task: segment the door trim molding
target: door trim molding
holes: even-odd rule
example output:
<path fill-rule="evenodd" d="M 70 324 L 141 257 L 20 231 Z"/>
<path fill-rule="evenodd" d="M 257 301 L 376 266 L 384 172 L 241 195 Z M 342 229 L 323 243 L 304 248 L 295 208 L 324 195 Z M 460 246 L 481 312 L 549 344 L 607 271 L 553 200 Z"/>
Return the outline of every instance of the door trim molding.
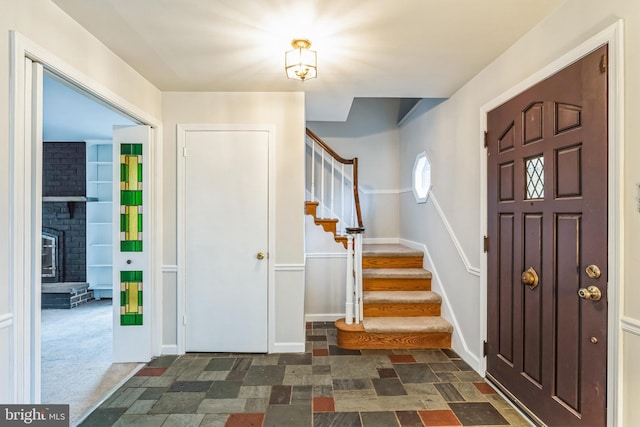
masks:
<path fill-rule="evenodd" d="M 176 127 L 177 136 L 176 151 L 177 164 L 176 169 L 177 223 L 177 278 L 176 291 L 177 299 L 176 303 L 177 311 L 176 325 L 177 337 L 177 354 L 184 354 L 186 350 L 186 295 L 185 276 L 186 230 L 185 220 L 186 199 L 185 195 L 186 187 L 185 159 L 184 150 L 187 132 L 222 131 L 251 131 L 268 132 L 268 182 L 268 259 L 273 260 L 277 259 L 275 247 L 275 166 L 276 128 L 273 124 L 182 124 L 178 123 Z M 268 271 L 268 287 L 267 296 L 268 300 L 267 315 L 268 326 L 267 335 L 268 352 L 274 352 L 275 324 L 275 262 L 269 262 Z"/>
<path fill-rule="evenodd" d="M 152 127 L 151 160 L 152 184 L 162 188 L 162 122 L 134 105 L 121 96 L 81 72 L 18 32 L 10 31 L 10 76 L 9 135 L 10 157 L 12 166 L 9 184 L 10 199 L 9 250 L 9 292 L 13 297 L 10 303 L 14 321 L 14 327 L 11 339 L 13 350 L 11 356 L 11 399 L 15 402 L 38 402 L 40 398 L 40 353 L 39 348 L 40 334 L 39 309 L 36 302 L 40 301 L 39 277 L 26 272 L 34 270 L 40 249 L 31 244 L 34 231 L 32 213 L 40 204 L 38 192 L 32 186 L 31 167 L 41 161 L 37 149 L 24 130 L 29 119 L 25 110 L 25 91 L 27 83 L 25 76 L 25 59 L 42 64 L 43 68 L 59 76 L 100 100 L 142 123 Z M 150 261 L 152 284 L 149 288 L 151 305 L 150 315 L 151 323 L 151 354 L 160 354 L 161 326 L 161 287 L 154 285 L 161 283 L 161 273 L 162 239 L 154 239 Z M 162 192 L 152 192 L 151 203 L 151 234 L 162 236 Z"/>
<path fill-rule="evenodd" d="M 624 164 L 623 160 L 624 148 L 624 50 L 623 41 L 624 31 L 622 19 L 617 21 L 500 95 L 483 105 L 480 110 L 479 148 L 480 164 L 480 226 L 479 247 L 482 247 L 482 240 L 487 231 L 488 214 L 487 185 L 487 158 L 484 146 L 484 133 L 487 129 L 487 113 L 522 92 L 605 44 L 609 44 L 608 107 L 608 214 L 609 221 L 608 228 L 608 341 L 607 392 L 607 424 L 611 426 L 617 425 L 622 418 L 622 379 L 621 372 L 623 352 L 621 338 L 620 303 L 624 289 L 624 253 L 623 192 Z M 481 286 L 480 317 L 480 345 L 487 337 L 487 253 L 481 255 L 480 278 Z M 481 374 L 486 373 L 486 358 L 482 358 Z"/>

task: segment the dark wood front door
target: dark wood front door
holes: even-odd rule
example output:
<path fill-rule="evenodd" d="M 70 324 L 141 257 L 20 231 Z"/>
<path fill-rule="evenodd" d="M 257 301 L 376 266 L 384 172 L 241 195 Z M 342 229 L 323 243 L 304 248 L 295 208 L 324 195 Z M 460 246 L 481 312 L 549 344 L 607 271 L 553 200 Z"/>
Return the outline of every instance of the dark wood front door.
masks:
<path fill-rule="evenodd" d="M 605 426 L 606 420 L 607 321 L 607 48 L 604 46 L 488 113 L 488 295 L 487 376 L 545 424 L 552 426 Z"/>

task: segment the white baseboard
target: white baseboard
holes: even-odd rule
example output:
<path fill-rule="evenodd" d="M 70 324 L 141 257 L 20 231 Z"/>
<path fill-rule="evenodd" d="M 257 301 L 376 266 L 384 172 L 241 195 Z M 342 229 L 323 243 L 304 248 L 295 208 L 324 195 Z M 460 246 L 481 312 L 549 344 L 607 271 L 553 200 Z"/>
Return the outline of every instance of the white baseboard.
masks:
<path fill-rule="evenodd" d="M 333 314 L 329 313 L 330 314 L 305 314 L 305 322 L 333 322 L 341 318 L 345 317 L 344 313 Z"/>
<path fill-rule="evenodd" d="M 161 346 L 161 355 L 176 355 L 180 354 L 178 351 L 178 346 L 176 345 L 165 345 Z"/>
<path fill-rule="evenodd" d="M 396 237 L 392 237 L 394 238 L 363 238 L 363 244 L 396 244 L 400 243 L 400 238 Z"/>
<path fill-rule="evenodd" d="M 271 349 L 270 348 L 270 353 L 301 353 L 305 352 L 305 342 L 301 343 L 274 343 Z"/>

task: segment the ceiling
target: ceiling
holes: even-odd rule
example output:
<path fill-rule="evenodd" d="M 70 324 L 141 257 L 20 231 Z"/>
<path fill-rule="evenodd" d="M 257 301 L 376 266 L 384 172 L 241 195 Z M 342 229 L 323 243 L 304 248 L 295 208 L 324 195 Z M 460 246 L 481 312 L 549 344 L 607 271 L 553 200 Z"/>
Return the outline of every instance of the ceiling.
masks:
<path fill-rule="evenodd" d="M 447 98 L 560 4 L 562 0 L 221 0 L 51 0 L 162 91 L 304 91 L 306 95 L 307 120 L 345 121 L 354 97 Z M 283 66 L 285 52 L 294 38 L 308 38 L 318 56 L 318 78 L 303 83 L 286 79 Z"/>

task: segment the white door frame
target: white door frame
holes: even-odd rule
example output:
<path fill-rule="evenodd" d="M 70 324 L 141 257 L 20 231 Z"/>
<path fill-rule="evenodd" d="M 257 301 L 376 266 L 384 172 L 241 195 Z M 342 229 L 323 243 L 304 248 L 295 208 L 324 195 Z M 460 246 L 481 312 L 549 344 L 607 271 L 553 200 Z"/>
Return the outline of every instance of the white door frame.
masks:
<path fill-rule="evenodd" d="M 185 186 L 186 182 L 185 167 L 186 160 L 184 154 L 187 132 L 212 131 L 264 131 L 268 132 L 269 145 L 268 150 L 268 177 L 269 181 L 268 192 L 268 255 L 270 260 L 268 264 L 267 319 L 268 325 L 267 334 L 268 352 L 274 352 L 275 322 L 275 266 L 277 258 L 275 248 L 275 200 L 276 195 L 275 178 L 275 154 L 276 140 L 275 125 L 265 124 L 247 124 L 243 125 L 225 124 L 177 124 L 177 133 L 176 155 L 177 161 L 177 264 L 178 270 L 177 281 L 177 354 L 184 354 L 186 350 L 186 288 L 185 283 L 186 223 L 186 207 Z M 240 310 L 238 316 L 243 315 Z M 229 319 L 230 323 L 235 319 Z"/>
<path fill-rule="evenodd" d="M 10 93 L 10 181 L 9 280 L 13 329 L 11 335 L 12 351 L 9 370 L 12 374 L 10 387 L 12 402 L 36 403 L 40 401 L 40 300 L 40 245 L 37 215 L 41 208 L 41 190 L 37 182 L 42 173 L 31 176 L 31 170 L 41 163 L 41 147 L 27 129 L 40 133 L 42 125 L 42 114 L 25 109 L 32 101 L 30 90 L 33 82 L 26 79 L 26 61 L 41 63 L 43 68 L 63 78 L 108 105 L 151 127 L 153 134 L 150 150 L 151 184 L 151 235 L 159 237 L 152 240 L 150 270 L 152 276 L 149 287 L 151 306 L 146 308 L 151 323 L 152 347 L 148 353 L 156 355 L 160 353 L 161 323 L 161 270 L 162 192 L 154 192 L 155 188 L 162 188 L 162 126 L 161 122 L 102 85 L 78 71 L 73 67 L 19 33 L 12 31 L 10 35 L 11 54 Z M 42 93 L 36 95 L 42 102 Z"/>
<path fill-rule="evenodd" d="M 608 145 L 608 266 L 608 309 L 607 424 L 614 427 L 622 417 L 622 378 L 620 372 L 623 352 L 620 336 L 620 303 L 624 286 L 623 264 L 624 256 L 623 189 L 624 167 L 623 157 L 624 151 L 624 78 L 623 21 L 619 20 L 523 81 L 482 106 L 480 112 L 480 127 L 481 143 L 480 147 L 484 147 L 484 133 L 487 129 L 487 113 L 517 95 L 580 59 L 604 44 L 608 44 Z M 487 192 L 487 157 L 485 148 L 480 148 L 480 187 L 481 201 L 480 228 L 481 232 L 480 243 L 487 234 L 487 209 L 488 205 Z M 487 254 L 481 256 L 480 347 L 487 338 Z M 486 373 L 486 358 L 482 358 L 482 374 Z"/>

